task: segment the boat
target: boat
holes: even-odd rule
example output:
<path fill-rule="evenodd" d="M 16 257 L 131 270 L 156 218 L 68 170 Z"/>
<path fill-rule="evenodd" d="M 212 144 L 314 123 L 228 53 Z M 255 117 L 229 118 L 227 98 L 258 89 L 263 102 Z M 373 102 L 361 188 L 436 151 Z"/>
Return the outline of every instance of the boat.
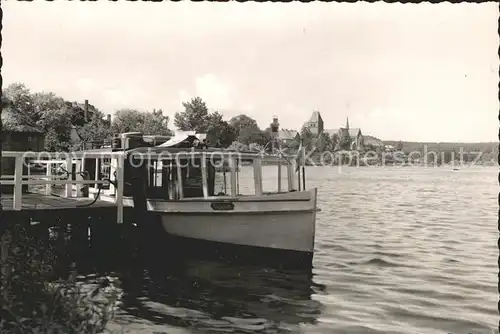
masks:
<path fill-rule="evenodd" d="M 317 206 L 317 188 L 306 189 L 303 164 L 301 169 L 295 156 L 269 155 L 258 152 L 244 152 L 210 147 L 194 132 L 178 133 L 168 140 L 157 146 L 147 146 L 138 133 L 123 134 L 114 143 L 114 151 L 123 150 L 128 155 L 125 159 L 123 201 L 124 205 L 133 205 L 134 190 L 130 183 L 131 178 L 140 177 L 145 183 L 147 211 L 160 219 L 164 231 L 170 236 L 181 238 L 185 241 L 198 241 L 227 246 L 231 245 L 235 246 L 250 247 L 250 252 L 260 249 L 266 251 L 278 251 L 289 256 L 311 260 L 314 252 L 316 215 L 319 210 Z M 263 161 L 274 161 L 277 174 L 277 192 L 263 192 L 262 171 Z M 240 173 L 243 163 L 251 163 L 254 190 L 253 194 L 240 194 Z M 282 169 L 286 169 L 286 181 L 282 182 Z M 229 166 L 229 171 L 225 168 L 217 168 L 221 166 Z"/>

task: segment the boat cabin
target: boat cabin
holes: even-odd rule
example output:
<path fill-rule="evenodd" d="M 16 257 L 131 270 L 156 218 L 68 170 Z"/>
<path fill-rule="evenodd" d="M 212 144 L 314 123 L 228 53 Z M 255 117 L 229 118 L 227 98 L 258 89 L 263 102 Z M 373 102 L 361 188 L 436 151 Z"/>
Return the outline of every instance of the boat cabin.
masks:
<path fill-rule="evenodd" d="M 129 132 L 127 133 L 123 133 L 113 138 L 112 147 L 114 151 L 132 148 L 141 147 L 154 147 L 162 144 L 166 142 L 172 138 L 172 136 L 150 135 L 144 135 L 140 132 Z"/>
<path fill-rule="evenodd" d="M 128 153 L 124 163 L 124 196 L 128 197 L 133 195 L 131 183 L 132 178 L 139 177 L 145 180 L 147 197 L 153 199 L 176 200 L 200 198 L 228 197 L 233 198 L 241 196 L 239 174 L 243 164 L 253 166 L 254 195 L 263 195 L 262 180 L 262 161 L 276 166 L 278 176 L 277 181 L 278 192 L 295 191 L 295 176 L 296 166 L 294 157 L 263 156 L 254 152 L 239 152 L 220 149 L 209 148 L 201 138 L 205 138 L 192 132 L 186 132 L 175 136 L 158 145 L 152 146 L 146 146 L 139 133 L 124 134 L 120 139 L 120 148 L 117 140 L 114 150 L 124 150 Z M 287 189 L 281 185 L 281 176 L 282 166 L 287 168 Z"/>

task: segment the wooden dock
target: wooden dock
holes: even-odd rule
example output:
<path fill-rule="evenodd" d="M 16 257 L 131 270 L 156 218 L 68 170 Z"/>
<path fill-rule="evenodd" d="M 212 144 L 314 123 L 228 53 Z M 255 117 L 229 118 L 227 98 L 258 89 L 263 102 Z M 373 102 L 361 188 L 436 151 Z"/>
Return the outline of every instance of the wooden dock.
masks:
<path fill-rule="evenodd" d="M 0 261 L 9 254 L 11 235 L 23 235 L 29 238 L 22 240 L 42 254 L 50 249 L 65 267 L 75 259 L 93 258 L 98 263 L 109 258 L 116 260 L 141 253 L 143 249 L 149 249 L 164 244 L 161 224 L 156 224 L 154 219 L 136 214 L 130 200 L 123 202 L 124 176 L 123 168 L 125 155 L 119 152 L 87 153 L 75 152 L 46 154 L 42 157 L 24 152 L 4 152 L 3 159 L 15 159 L 15 168 L 14 175 L 1 175 L 0 185 L 9 187 L 10 194 L 3 193 L 0 200 L 3 210 L 0 223 L 0 237 L 2 241 L 0 252 Z M 47 166 L 43 173 L 30 170 L 29 166 L 34 164 Z M 67 173 L 53 173 L 61 166 Z M 112 183 L 102 175 L 111 175 Z M 102 168 L 109 168 L 104 173 Z M 91 169 L 95 173 L 87 173 Z"/>
<path fill-rule="evenodd" d="M 98 200 L 93 203 L 93 199 L 86 197 L 74 198 L 70 198 L 51 195 L 47 195 L 35 193 L 28 193 L 22 195 L 21 211 L 30 211 L 41 210 L 48 211 L 62 209 L 81 209 L 104 208 L 110 208 L 116 210 L 116 204 L 108 201 Z M 13 211 L 14 203 L 13 195 L 3 194 L 1 199 L 1 203 L 4 211 Z"/>
<path fill-rule="evenodd" d="M 78 215 L 84 212 L 114 212 L 114 223 L 124 223 L 124 210 L 129 208 L 123 204 L 123 168 L 125 156 L 123 152 L 61 152 L 57 153 L 15 152 L 6 151 L 2 153 L 3 159 L 15 159 L 14 175 L 2 175 L 0 181 L 1 185 L 12 187 L 12 194 L 2 194 L 1 203 L 5 212 L 29 213 L 41 217 L 41 212 L 48 213 L 54 211 L 71 211 Z M 103 161 L 109 161 L 108 172 L 116 182 L 112 183 L 108 180 L 101 179 Z M 44 165 L 46 172 L 42 175 L 30 172 L 30 165 Z M 52 174 L 55 169 L 62 169 L 65 173 L 57 175 Z M 85 164 L 93 163 L 90 173 Z M 59 187 L 59 193 L 54 195 L 54 187 Z M 96 201 L 95 196 L 100 196 Z M 9 217 L 15 216 L 9 213 Z"/>
<path fill-rule="evenodd" d="M 88 198 L 69 198 L 33 193 L 23 194 L 23 198 L 21 210 L 13 210 L 13 195 L 2 195 L 1 202 L 3 209 L 3 214 L 2 223 L 8 225 L 14 224 L 25 226 L 33 226 L 37 225 L 46 230 L 51 227 L 61 227 L 65 229 L 68 225 L 72 226 L 73 231 L 76 228 L 86 230 L 93 226 L 93 230 L 98 230 L 102 227 L 114 229 L 113 226 L 118 227 L 125 224 L 117 224 L 117 207 L 115 203 L 109 201 L 99 200 L 95 200 Z M 124 213 L 124 223 L 131 226 L 135 218 L 132 207 L 123 207 Z"/>

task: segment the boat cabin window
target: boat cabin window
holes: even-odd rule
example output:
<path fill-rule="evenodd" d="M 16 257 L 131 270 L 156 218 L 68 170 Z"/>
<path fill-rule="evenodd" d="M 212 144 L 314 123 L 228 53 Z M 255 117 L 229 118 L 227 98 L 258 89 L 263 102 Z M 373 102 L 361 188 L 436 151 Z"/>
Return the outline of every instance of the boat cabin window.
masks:
<path fill-rule="evenodd" d="M 194 159 L 194 163 L 185 159 L 179 160 L 180 172 L 175 161 L 151 161 L 149 169 L 148 188 L 148 196 L 152 198 L 172 199 L 204 197 L 202 172 L 201 163 L 201 159 Z M 207 196 L 215 196 L 215 168 L 208 163 L 206 165 L 207 184 Z"/>
<path fill-rule="evenodd" d="M 243 196 L 255 195 L 255 181 L 253 171 L 253 164 L 252 160 L 248 159 L 244 159 L 240 160 L 238 159 L 237 163 L 236 176 L 237 178 L 236 182 L 237 194 Z"/>
<path fill-rule="evenodd" d="M 125 179 L 130 175 L 140 173 L 147 181 L 147 197 L 152 198 L 174 200 L 185 198 L 200 198 L 218 196 L 228 196 L 233 197 L 249 195 L 260 195 L 270 192 L 285 192 L 294 190 L 297 176 L 295 166 L 289 163 L 284 166 L 280 163 L 282 171 L 278 171 L 277 164 L 266 165 L 259 156 L 240 159 L 235 157 L 224 157 L 225 161 L 213 165 L 210 158 L 203 159 L 198 156 L 197 158 L 181 159 L 177 161 L 174 159 L 150 160 L 148 164 L 136 169 L 133 173 L 125 171 Z M 275 177 L 279 175 L 280 181 Z"/>
<path fill-rule="evenodd" d="M 201 163 L 201 159 L 195 159 L 195 163 L 193 165 L 186 163 L 187 167 L 182 167 L 182 178 L 183 194 L 185 198 L 200 197 L 204 197 L 203 188 L 203 179 Z M 207 163 L 205 168 L 207 172 L 207 188 L 208 196 L 214 196 L 215 168 L 208 163 Z"/>
<path fill-rule="evenodd" d="M 285 193 L 292 190 L 294 187 L 293 181 L 293 177 L 295 171 L 291 165 L 291 161 L 283 158 L 282 159 L 276 158 L 277 159 L 262 162 L 262 189 L 263 193 Z"/>

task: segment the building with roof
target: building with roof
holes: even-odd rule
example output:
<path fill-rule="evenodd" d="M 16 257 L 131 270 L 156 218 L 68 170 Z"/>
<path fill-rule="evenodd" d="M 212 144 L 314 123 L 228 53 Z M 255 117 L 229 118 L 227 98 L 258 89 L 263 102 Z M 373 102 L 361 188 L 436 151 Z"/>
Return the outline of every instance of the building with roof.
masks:
<path fill-rule="evenodd" d="M 294 130 L 281 129 L 278 133 L 278 139 L 281 140 L 294 140 L 298 139 L 299 135 L 299 132 Z"/>
<path fill-rule="evenodd" d="M 364 138 L 362 132 L 360 128 L 351 128 L 349 124 L 349 120 L 347 116 L 346 126 L 338 129 L 328 129 L 323 131 L 331 136 L 336 135 L 338 139 L 337 144 L 335 148 L 337 150 L 360 150 L 364 149 Z"/>
<path fill-rule="evenodd" d="M 319 111 L 314 111 L 311 117 L 308 121 L 304 123 L 303 127 L 307 127 L 315 137 L 319 136 L 322 133 L 327 133 L 331 138 L 335 136 L 338 140 L 335 149 L 336 150 L 342 149 L 347 150 L 361 150 L 364 148 L 363 135 L 360 128 L 350 128 L 349 121 L 348 117 L 345 126 L 337 129 L 324 129 L 324 122 Z"/>
<path fill-rule="evenodd" d="M 324 128 L 324 122 L 319 111 L 314 111 L 311 117 L 308 121 L 304 123 L 303 128 L 308 128 L 314 136 L 318 136 L 323 132 Z"/>
<path fill-rule="evenodd" d="M 93 105 L 89 104 L 89 100 L 85 100 L 84 103 L 74 102 L 67 102 L 66 107 L 72 109 L 71 125 L 70 134 L 70 141 L 73 146 L 79 143 L 82 144 L 80 149 L 91 149 L 99 147 L 103 144 L 102 140 L 98 140 L 86 143 L 82 143 L 83 138 L 81 136 L 78 130 L 81 127 L 90 122 L 97 110 Z M 103 124 L 106 126 L 111 127 L 112 124 L 111 115 L 107 114 Z"/>
<path fill-rule="evenodd" d="M 18 122 L 12 111 L 6 108 L 2 110 L 1 117 L 2 121 L 1 144 L 2 151 L 26 151 L 39 152 L 44 150 L 44 143 L 45 137 L 43 131 L 36 126 L 22 124 Z M 14 175 L 15 165 L 15 159 L 10 157 L 2 157 L 2 175 Z M 13 193 L 13 185 L 1 185 L 1 193 Z M 22 192 L 27 192 L 28 188 L 28 185 L 22 185 Z M 27 173 L 27 166 L 23 164 L 23 173 Z"/>
<path fill-rule="evenodd" d="M 2 124 L 2 151 L 32 151 L 36 152 L 43 151 L 44 147 L 44 133 L 38 126 L 34 125 L 23 124 L 18 121 L 11 110 L 7 109 L 3 109 L 1 114 Z"/>

